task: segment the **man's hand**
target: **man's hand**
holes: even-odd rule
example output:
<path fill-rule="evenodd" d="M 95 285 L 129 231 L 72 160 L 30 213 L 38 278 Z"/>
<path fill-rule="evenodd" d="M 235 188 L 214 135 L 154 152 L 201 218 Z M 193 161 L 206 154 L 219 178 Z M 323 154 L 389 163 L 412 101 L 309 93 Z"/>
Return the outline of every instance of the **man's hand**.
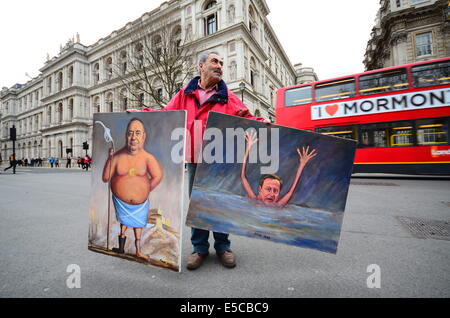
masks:
<path fill-rule="evenodd" d="M 306 150 L 305 147 L 302 147 L 302 151 L 301 152 L 299 148 L 297 148 L 297 153 L 299 154 L 300 160 L 300 165 L 304 166 L 313 158 L 317 155 L 316 149 L 313 149 L 310 153 L 309 150 L 309 146 L 307 146 Z"/>

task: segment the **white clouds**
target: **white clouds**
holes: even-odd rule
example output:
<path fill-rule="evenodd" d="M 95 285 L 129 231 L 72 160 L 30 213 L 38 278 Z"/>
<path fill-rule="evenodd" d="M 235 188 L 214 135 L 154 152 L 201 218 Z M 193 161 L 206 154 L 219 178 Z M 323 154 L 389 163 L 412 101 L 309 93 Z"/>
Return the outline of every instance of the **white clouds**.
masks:
<path fill-rule="evenodd" d="M 34 76 L 39 75 L 39 70 L 44 64 L 47 52 L 51 57 L 59 53 L 59 44 L 64 45 L 68 39 L 79 33 L 83 44 L 90 45 L 145 13 L 160 5 L 161 0 L 130 0 L 125 2 L 101 0 L 80 0 L 76 1 L 46 0 L 5 1 L 0 12 L 0 38 L 2 45 L 0 60 L 0 87 L 5 86 L 9 87 L 16 83 L 24 83 L 29 80 L 24 73 Z M 379 4 L 379 0 L 344 0 L 340 1 L 326 0 L 321 1 L 291 0 L 266 0 L 271 12 L 268 18 L 287 54 L 293 64 L 300 62 L 307 66 L 314 67 L 320 78 L 323 79 L 363 71 L 362 61 L 365 49 Z"/>
<path fill-rule="evenodd" d="M 371 32 L 379 5 L 379 0 L 306 1 L 290 0 L 266 0 L 271 11 L 268 18 L 287 54 L 293 64 L 300 62 L 305 66 L 309 66 L 314 68 L 320 79 L 324 79 L 341 76 L 364 71 L 363 63 L 365 48 Z"/>

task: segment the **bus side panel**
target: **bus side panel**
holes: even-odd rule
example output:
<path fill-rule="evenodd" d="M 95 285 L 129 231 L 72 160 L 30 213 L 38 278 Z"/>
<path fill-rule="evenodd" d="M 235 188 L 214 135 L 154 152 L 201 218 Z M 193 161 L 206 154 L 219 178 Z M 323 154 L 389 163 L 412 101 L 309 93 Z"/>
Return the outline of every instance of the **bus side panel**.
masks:
<path fill-rule="evenodd" d="M 450 144 L 443 146 L 429 146 L 413 147 L 391 148 L 370 148 L 366 149 L 362 148 L 356 150 L 354 173 L 363 172 L 397 173 L 418 174 L 450 174 Z"/>

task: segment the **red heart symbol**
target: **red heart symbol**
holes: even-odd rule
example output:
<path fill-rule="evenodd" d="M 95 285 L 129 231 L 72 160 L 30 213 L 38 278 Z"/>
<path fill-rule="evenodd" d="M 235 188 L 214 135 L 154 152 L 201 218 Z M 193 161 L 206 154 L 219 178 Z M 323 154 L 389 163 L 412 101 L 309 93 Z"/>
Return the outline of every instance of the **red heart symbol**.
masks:
<path fill-rule="evenodd" d="M 337 104 L 332 105 L 326 106 L 326 111 L 330 116 L 334 116 L 337 112 L 339 109 L 339 105 Z"/>

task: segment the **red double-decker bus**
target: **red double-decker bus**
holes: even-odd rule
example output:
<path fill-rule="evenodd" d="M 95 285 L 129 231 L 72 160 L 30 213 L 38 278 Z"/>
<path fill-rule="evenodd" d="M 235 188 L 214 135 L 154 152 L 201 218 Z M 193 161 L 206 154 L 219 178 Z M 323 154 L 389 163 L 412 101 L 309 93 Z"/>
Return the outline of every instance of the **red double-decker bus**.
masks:
<path fill-rule="evenodd" d="M 279 89 L 277 93 L 276 116 L 276 124 L 313 131 L 324 134 L 357 140 L 358 144 L 354 165 L 354 173 L 363 172 L 397 173 L 408 174 L 450 174 L 450 146 L 449 142 L 450 112 L 450 58 L 435 60 L 381 69 L 343 77 Z"/>

